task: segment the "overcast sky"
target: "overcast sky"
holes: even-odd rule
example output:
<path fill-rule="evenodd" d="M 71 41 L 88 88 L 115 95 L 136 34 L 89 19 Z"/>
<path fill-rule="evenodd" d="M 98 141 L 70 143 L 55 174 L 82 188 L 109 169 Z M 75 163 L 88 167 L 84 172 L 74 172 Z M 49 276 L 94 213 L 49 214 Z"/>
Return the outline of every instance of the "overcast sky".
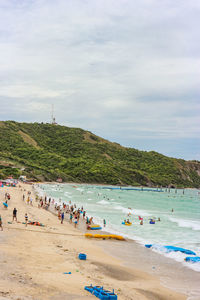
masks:
<path fill-rule="evenodd" d="M 187 159 L 200 159 L 200 16 L 200 0 L 192 0 L 62 0 L 0 0 L 0 120 L 11 120 L 27 122 L 51 122 L 51 105 L 54 104 L 55 116 L 58 123 L 66 126 L 82 128 L 115 142 L 142 150 L 153 150 L 169 156 Z"/>

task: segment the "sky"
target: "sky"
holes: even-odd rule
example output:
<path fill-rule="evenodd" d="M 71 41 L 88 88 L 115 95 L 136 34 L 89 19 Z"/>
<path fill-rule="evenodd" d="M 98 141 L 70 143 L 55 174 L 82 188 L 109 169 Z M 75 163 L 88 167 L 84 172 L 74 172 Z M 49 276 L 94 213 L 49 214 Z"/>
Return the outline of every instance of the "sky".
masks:
<path fill-rule="evenodd" d="M 153 150 L 168 156 L 192 160 L 200 160 L 200 4 L 200 0 L 55 0 L 0 0 L 0 120 L 13 120 L 23 122 L 51 122 L 51 111 L 53 103 L 56 120 L 61 125 L 82 128 L 109 140 L 125 146 L 147 151 Z"/>

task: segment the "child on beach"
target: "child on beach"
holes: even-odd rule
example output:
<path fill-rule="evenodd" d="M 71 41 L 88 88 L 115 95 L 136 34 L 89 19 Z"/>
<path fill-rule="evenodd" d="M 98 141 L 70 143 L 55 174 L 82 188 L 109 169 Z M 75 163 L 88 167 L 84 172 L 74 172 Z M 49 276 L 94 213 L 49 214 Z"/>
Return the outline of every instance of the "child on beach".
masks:
<path fill-rule="evenodd" d="M 3 230 L 2 221 L 1 214 L 0 216 L 0 226 L 2 232 Z"/>

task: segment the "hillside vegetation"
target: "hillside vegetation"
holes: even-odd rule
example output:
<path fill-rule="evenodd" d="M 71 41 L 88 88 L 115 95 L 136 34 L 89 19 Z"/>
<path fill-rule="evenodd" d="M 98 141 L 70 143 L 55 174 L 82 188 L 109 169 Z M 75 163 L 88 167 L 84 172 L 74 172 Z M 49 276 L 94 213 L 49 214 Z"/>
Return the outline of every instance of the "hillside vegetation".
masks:
<path fill-rule="evenodd" d="M 200 162 L 196 161 L 185 161 L 181 159 L 170 158 L 153 151 L 149 152 L 137 150 L 133 148 L 126 148 L 103 139 L 87 131 L 81 129 L 49 124 L 27 123 L 19 123 L 12 121 L 0 122 L 0 178 L 4 178 L 10 175 L 17 177 L 20 175 L 26 175 L 31 179 L 42 181 L 54 181 L 60 176 L 64 181 L 90 183 L 118 184 L 123 185 L 175 186 L 180 187 L 200 187 Z"/>

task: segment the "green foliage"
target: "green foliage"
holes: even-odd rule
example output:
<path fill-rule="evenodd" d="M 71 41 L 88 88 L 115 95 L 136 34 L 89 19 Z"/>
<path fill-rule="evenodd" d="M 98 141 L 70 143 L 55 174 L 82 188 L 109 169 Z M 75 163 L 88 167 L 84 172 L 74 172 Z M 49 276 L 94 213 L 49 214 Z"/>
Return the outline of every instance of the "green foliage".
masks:
<path fill-rule="evenodd" d="M 32 179 L 53 181 L 60 177 L 65 181 L 92 183 L 102 183 L 111 184 L 164 186 L 173 185 L 179 187 L 183 186 L 188 187 L 200 187 L 200 177 L 197 172 L 200 172 L 200 162 L 196 161 L 188 162 L 179 159 L 170 158 L 153 151 L 149 152 L 141 151 L 131 148 L 125 148 L 116 143 L 112 143 L 81 129 L 49 124 L 27 123 L 19 123 L 11 121 L 6 121 L 0 128 L 0 135 L 1 139 L 0 148 L 0 177 L 3 178 L 12 174 L 16 178 L 22 173 Z M 18 168 L 7 167 L 2 162 L 8 161 Z"/>

